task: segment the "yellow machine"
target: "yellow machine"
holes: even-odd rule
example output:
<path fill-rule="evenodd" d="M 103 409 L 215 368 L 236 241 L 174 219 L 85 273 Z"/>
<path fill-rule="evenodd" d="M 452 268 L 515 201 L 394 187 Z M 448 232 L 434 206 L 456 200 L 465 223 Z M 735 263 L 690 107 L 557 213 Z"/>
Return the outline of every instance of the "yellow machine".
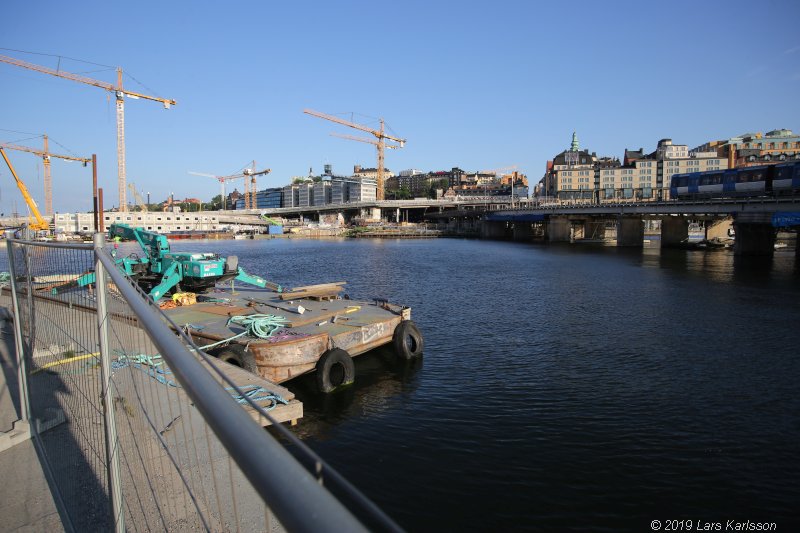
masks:
<path fill-rule="evenodd" d="M 42 217 L 35 202 L 29 193 L 25 185 L 16 174 L 15 170 L 2 147 L 0 147 L 0 153 L 8 166 L 24 199 L 30 210 L 30 222 L 28 225 L 29 228 L 36 231 L 42 230 L 46 231 L 49 230 L 49 225 Z"/>

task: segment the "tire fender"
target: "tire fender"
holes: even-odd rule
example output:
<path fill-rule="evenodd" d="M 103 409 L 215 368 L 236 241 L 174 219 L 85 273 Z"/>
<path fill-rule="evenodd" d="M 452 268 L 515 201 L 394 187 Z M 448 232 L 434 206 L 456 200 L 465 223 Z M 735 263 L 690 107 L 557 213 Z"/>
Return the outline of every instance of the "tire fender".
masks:
<path fill-rule="evenodd" d="M 230 344 L 221 348 L 212 351 L 210 354 L 225 362 L 239 367 L 252 373 L 257 374 L 258 370 L 253 354 L 245 350 L 243 346 L 236 344 Z"/>
<path fill-rule="evenodd" d="M 323 393 L 330 393 L 341 387 L 352 384 L 355 377 L 355 370 L 353 361 L 348 352 L 339 348 L 334 348 L 327 351 L 321 356 L 316 365 L 316 378 L 318 389 Z"/>
<path fill-rule="evenodd" d="M 398 356 L 404 359 L 408 360 L 416 358 L 422 355 L 424 348 L 424 341 L 421 333 L 413 321 L 407 320 L 401 322 L 395 329 L 393 337 L 393 343 Z"/>

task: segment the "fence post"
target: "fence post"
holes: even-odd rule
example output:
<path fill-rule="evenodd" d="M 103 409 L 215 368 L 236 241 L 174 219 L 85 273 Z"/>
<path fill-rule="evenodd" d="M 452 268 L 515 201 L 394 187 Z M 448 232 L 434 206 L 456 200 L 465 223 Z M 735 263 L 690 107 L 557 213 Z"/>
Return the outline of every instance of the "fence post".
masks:
<path fill-rule="evenodd" d="M 118 449 L 118 438 L 115 420 L 111 374 L 111 354 L 108 335 L 108 321 L 109 316 L 106 297 L 106 274 L 103 266 L 97 256 L 102 253 L 105 242 L 105 234 L 97 232 L 93 236 L 94 246 L 96 287 L 95 292 L 97 300 L 97 315 L 99 334 L 101 369 L 102 397 L 102 404 L 104 413 L 109 491 L 111 496 L 112 513 L 116 531 L 121 533 L 125 531 L 123 508 L 123 495 L 121 489 L 121 480 Z"/>
<path fill-rule="evenodd" d="M 20 421 L 29 423 L 30 413 L 30 408 L 27 383 L 27 376 L 25 352 L 22 334 L 22 321 L 19 303 L 17 293 L 17 276 L 15 266 L 13 239 L 7 239 L 7 253 L 9 265 L 9 270 L 11 286 L 12 306 L 14 317 L 15 349 L 17 362 L 19 395 L 20 405 Z M 30 293 L 30 284 L 27 289 Z"/>

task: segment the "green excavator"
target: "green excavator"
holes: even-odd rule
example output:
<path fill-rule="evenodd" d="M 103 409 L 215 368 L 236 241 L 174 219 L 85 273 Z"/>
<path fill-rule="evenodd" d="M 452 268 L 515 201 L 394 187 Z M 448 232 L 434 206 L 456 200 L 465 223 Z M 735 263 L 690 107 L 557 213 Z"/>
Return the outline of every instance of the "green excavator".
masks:
<path fill-rule="evenodd" d="M 137 241 L 143 254 L 132 253 L 127 256 L 115 259 L 118 268 L 132 279 L 156 301 L 171 291 L 177 292 L 186 291 L 200 293 L 211 289 L 218 283 L 234 279 L 249 284 L 283 293 L 283 287 L 260 277 L 248 274 L 238 264 L 238 258 L 234 256 L 223 257 L 212 253 L 172 252 L 167 239 L 164 235 L 125 224 L 118 223 L 110 225 L 108 233 L 110 239 Z M 96 281 L 94 272 L 87 272 L 76 279 L 52 289 L 53 295 L 70 288 L 91 285 Z"/>

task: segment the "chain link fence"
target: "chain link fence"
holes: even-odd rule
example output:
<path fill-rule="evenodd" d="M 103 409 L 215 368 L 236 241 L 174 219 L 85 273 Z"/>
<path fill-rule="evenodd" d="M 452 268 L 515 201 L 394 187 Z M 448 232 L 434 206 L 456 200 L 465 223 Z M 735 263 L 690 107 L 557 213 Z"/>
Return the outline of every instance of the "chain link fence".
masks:
<path fill-rule="evenodd" d="M 99 237 L 93 246 L 9 240 L 7 244 L 11 286 L 1 290 L 0 303 L 14 309 L 16 330 L 23 418 L 28 418 L 66 530 L 168 531 L 356 531 L 365 529 L 396 530 L 398 526 L 278 424 L 276 429 L 300 449 L 299 462 L 269 434 L 239 404 L 248 403 L 268 420 L 270 407 L 281 399 L 254 402 L 251 395 L 231 382 L 218 362 L 199 350 L 115 265 Z M 323 484 L 336 491 L 336 498 Z M 347 501 L 350 510 L 337 497 Z"/>

